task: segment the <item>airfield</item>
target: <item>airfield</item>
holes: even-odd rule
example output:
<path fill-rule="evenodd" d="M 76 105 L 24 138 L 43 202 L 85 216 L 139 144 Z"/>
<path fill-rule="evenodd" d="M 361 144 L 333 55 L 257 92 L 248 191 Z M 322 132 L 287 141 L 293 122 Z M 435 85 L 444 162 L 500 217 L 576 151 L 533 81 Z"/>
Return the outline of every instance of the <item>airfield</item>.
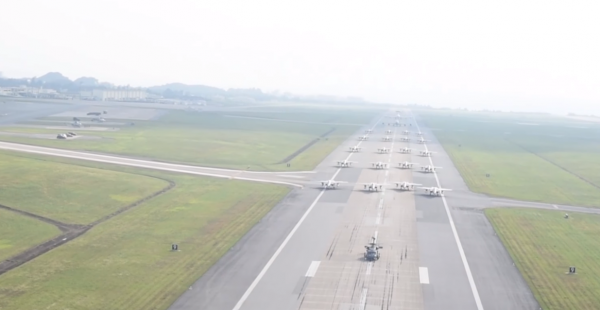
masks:
<path fill-rule="evenodd" d="M 169 307 L 174 310 L 203 309 L 511 309 L 540 309 L 538 304 L 514 262 L 484 214 L 485 209 L 491 207 L 519 207 L 599 214 L 600 210 L 586 207 L 498 198 L 472 193 L 440 143 L 418 114 L 405 110 L 403 126 L 390 126 L 390 112 L 382 113 L 345 139 L 313 169 L 304 171 L 277 171 L 267 172 L 220 168 L 152 160 L 145 158 L 0 141 L 0 149 L 12 152 L 145 169 L 195 176 L 214 177 L 223 180 L 276 184 L 292 188 L 288 195 L 261 219 Z M 401 191 L 395 189 L 392 183 L 402 181 L 453 189 L 444 196 L 427 196 L 423 190 Z M 88 107 L 53 106 L 36 117 L 52 116 L 71 117 L 89 111 Z M 383 247 L 380 261 L 368 262 L 363 260 L 364 247 L 373 236 Z M 365 191 L 361 183 L 388 183 L 382 191 Z M 335 189 L 322 189 L 320 181 L 333 180 L 346 182 Z M 139 117 L 149 120 L 162 115 L 149 105 L 149 111 Z M 429 141 L 425 144 L 416 144 L 414 131 L 421 131 Z M 435 173 L 422 173 L 419 167 L 428 165 L 441 166 Z M 416 162 L 414 169 L 399 169 L 398 162 Z M 402 130 L 410 130 L 412 142 L 401 142 Z M 346 168 L 340 168 L 335 163 L 346 159 L 357 162 Z M 380 161 L 389 164 L 386 169 L 374 169 L 370 163 Z M 426 148 L 436 153 L 430 157 L 420 157 L 418 151 Z M 408 155 L 396 151 L 404 146 L 417 150 Z M 370 129 L 374 130 L 365 142 L 357 139 Z M 391 130 L 392 141 L 382 141 L 385 130 Z M 123 112 L 123 119 L 135 119 L 128 114 L 136 113 L 132 109 Z M 381 147 L 389 147 L 393 152 L 380 154 L 376 151 Z M 358 145 L 363 148 L 358 153 L 348 152 L 349 148 Z M 254 117 L 239 115 L 231 118 Z M 307 122 L 299 119 L 288 122 Z"/>

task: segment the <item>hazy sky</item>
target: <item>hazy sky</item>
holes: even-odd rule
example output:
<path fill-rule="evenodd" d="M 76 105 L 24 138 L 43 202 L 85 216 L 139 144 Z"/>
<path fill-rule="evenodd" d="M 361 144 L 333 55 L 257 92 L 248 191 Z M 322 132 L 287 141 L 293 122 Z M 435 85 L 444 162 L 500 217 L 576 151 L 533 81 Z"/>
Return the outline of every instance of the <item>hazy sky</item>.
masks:
<path fill-rule="evenodd" d="M 114 83 L 141 86 L 178 82 L 240 88 L 258 87 L 266 91 L 280 90 L 301 94 L 324 94 L 362 97 L 372 101 L 427 104 L 438 106 L 482 107 L 527 110 L 600 112 L 600 1 L 560 1 L 347 1 L 204 1 L 119 1 L 9 0 L 2 3 L 0 15 L 0 72 L 9 77 L 39 76 L 49 71 L 58 71 L 73 79 L 82 76 L 91 76 Z"/>

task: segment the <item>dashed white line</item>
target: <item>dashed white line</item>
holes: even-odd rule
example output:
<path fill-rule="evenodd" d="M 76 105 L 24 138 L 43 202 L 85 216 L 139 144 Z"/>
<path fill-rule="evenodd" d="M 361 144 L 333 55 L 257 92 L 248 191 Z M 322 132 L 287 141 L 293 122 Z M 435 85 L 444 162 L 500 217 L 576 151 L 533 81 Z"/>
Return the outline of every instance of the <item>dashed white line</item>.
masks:
<path fill-rule="evenodd" d="M 371 262 L 370 262 L 367 264 L 366 275 L 370 275 L 371 273 L 373 263 Z"/>
<path fill-rule="evenodd" d="M 360 309 L 363 310 L 364 310 L 366 306 L 367 294 L 367 288 L 363 288 L 363 289 L 360 300 Z"/>
<path fill-rule="evenodd" d="M 305 277 L 314 277 L 320 264 L 320 261 L 312 261 L 305 275 Z"/>
<path fill-rule="evenodd" d="M 423 284 L 428 284 L 430 283 L 429 280 L 428 268 L 426 267 L 419 267 L 419 271 L 420 283 Z"/>
<path fill-rule="evenodd" d="M 461 242 L 457 232 L 456 227 L 446 200 L 444 196 L 441 196 L 449 221 L 454 238 L 458 248 L 459 252 L 472 292 L 478 310 L 482 310 L 484 309 L 471 271 Z M 434 169 L 433 173 L 438 187 L 441 187 L 436 171 Z M 413 119 L 417 128 L 420 133 L 420 129 L 413 114 Z M 431 157 L 428 157 L 431 166 L 434 166 L 433 162 Z M 423 144 L 427 152 L 428 149 L 425 143 Z"/>

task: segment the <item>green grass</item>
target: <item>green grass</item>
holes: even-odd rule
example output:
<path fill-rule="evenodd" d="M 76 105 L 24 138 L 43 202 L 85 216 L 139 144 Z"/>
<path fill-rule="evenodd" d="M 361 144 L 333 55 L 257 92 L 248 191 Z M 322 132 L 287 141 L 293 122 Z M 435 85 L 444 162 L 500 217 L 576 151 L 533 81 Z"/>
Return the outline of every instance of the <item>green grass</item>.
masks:
<path fill-rule="evenodd" d="M 290 190 L 285 187 L 273 185 L 150 172 L 173 180 L 178 184 L 174 189 L 94 228 L 81 237 L 5 274 L 0 277 L 0 309 L 41 309 L 50 306 L 57 309 L 165 309 L 227 251 Z M 181 252 L 170 252 L 170 243 L 179 243 Z"/>
<path fill-rule="evenodd" d="M 569 213 L 571 218 L 567 221 L 563 217 L 564 212 L 543 210 L 502 208 L 488 209 L 485 212 L 534 294 L 543 309 L 597 309 L 600 304 L 600 264 L 597 259 L 600 255 L 600 217 L 596 215 L 573 213 Z M 577 275 L 572 275 L 565 274 L 570 266 L 577 266 Z"/>
<path fill-rule="evenodd" d="M 597 159 L 600 155 L 600 140 L 593 139 L 600 133 L 600 126 L 585 123 L 586 128 L 571 128 L 583 125 L 581 122 L 574 122 L 566 119 L 547 116 L 528 116 L 504 114 L 422 112 L 421 114 L 429 127 L 433 128 L 437 138 L 442 144 L 472 191 L 490 195 L 510 198 L 551 203 L 599 207 L 600 197 L 600 166 Z M 522 125 L 518 123 L 537 123 L 537 126 Z M 491 177 L 485 177 L 489 173 Z"/>
<path fill-rule="evenodd" d="M 216 113 L 198 113 L 173 111 L 156 121 L 136 122 L 136 126 L 123 128 L 116 132 L 84 132 L 90 135 L 103 136 L 104 140 L 48 140 L 9 136 L 0 136 L 1 140 L 55 147 L 117 154 L 121 155 L 152 158 L 172 162 L 240 169 L 250 166 L 252 170 L 265 170 L 269 171 L 288 170 L 285 163 L 280 162 L 311 141 L 332 129 L 337 129 L 326 138 L 322 139 L 307 150 L 303 156 L 291 160 L 293 170 L 311 170 L 342 141 L 358 129 L 359 125 L 339 125 L 284 122 L 226 117 Z M 307 120 L 328 120 L 347 123 L 368 123 L 378 112 L 377 110 L 324 112 L 320 110 L 296 110 L 279 113 L 270 113 L 282 119 Z M 16 127 L 2 129 L 8 131 L 35 133 L 55 133 L 55 130 Z M 266 116 L 262 112 L 250 113 L 257 117 Z"/>
<path fill-rule="evenodd" d="M 60 230 L 53 225 L 45 223 L 29 217 L 21 215 L 11 211 L 0 209 L 0 261 L 7 259 L 31 247 L 57 236 L 61 234 Z"/>
<path fill-rule="evenodd" d="M 32 213 L 59 221 L 72 224 L 86 224 L 98 219 L 168 186 L 168 182 L 159 179 L 114 171 L 35 160 L 29 158 L 11 155 L 5 152 L 0 152 L 0 204 Z"/>

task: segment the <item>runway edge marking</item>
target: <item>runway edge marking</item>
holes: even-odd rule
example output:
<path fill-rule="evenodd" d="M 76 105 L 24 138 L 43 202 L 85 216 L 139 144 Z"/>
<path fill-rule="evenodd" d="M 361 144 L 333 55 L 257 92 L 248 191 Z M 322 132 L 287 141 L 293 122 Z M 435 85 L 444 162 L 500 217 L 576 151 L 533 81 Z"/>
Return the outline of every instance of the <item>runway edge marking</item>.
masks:
<path fill-rule="evenodd" d="M 456 228 L 455 224 L 446 200 L 443 194 L 441 197 L 447 214 L 453 235 L 457 244 L 460 256 L 464 266 L 465 270 L 476 304 L 478 310 L 482 310 L 484 309 L 475 283 L 473 278 L 472 273 L 459 237 Z M 438 187 L 442 188 L 436 172 L 434 169 L 433 173 Z M 411 110 L 412 117 L 419 132 L 421 132 L 420 128 Z M 428 157 L 431 166 L 434 166 L 433 162 L 431 157 Z M 425 150 L 428 151 L 427 145 L 424 143 Z"/>
<path fill-rule="evenodd" d="M 245 292 L 240 299 L 236 304 L 232 310 L 239 310 L 263 277 L 282 251 L 306 218 L 325 192 L 327 190 L 323 188 L 316 198 L 290 232 L 283 242 L 278 248 L 270 259 Z M 333 179 L 338 175 L 342 168 L 340 166 L 336 172 L 331 179 L 335 180 Z M 383 116 L 377 120 L 371 129 L 372 130 L 378 125 Z M 346 159 L 348 161 L 354 153 L 350 153 Z M 358 147 L 363 141 L 361 140 L 357 145 Z"/>
<path fill-rule="evenodd" d="M 317 271 L 320 264 L 320 261 L 312 261 L 305 275 L 305 277 L 314 277 Z"/>
<path fill-rule="evenodd" d="M 428 284 L 430 283 L 429 280 L 428 268 L 426 267 L 419 267 L 419 271 L 420 283 L 423 284 Z"/>

